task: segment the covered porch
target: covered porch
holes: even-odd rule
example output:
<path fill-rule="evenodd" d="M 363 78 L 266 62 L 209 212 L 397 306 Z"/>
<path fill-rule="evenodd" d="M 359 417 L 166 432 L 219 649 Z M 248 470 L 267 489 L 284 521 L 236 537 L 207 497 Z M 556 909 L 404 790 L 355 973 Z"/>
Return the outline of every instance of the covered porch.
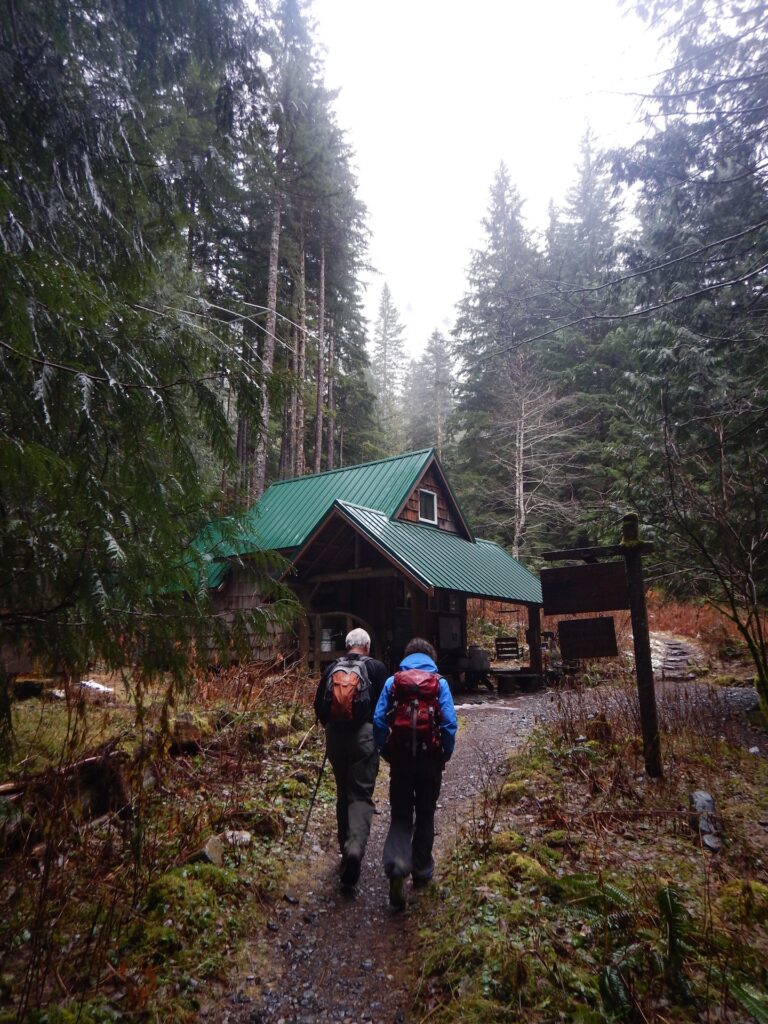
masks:
<path fill-rule="evenodd" d="M 373 512 L 337 503 L 293 558 L 292 573 L 285 578 L 306 609 L 299 646 L 311 672 L 317 673 L 343 653 L 346 633 L 356 625 L 365 628 L 372 637 L 372 654 L 394 671 L 410 638 L 421 635 L 436 647 L 440 670 L 455 690 L 470 682 L 472 654 L 467 648 L 467 600 L 471 597 L 486 597 L 523 607 L 527 618 L 528 649 L 532 653 L 527 672 L 542 676 L 540 620 L 541 599 L 537 580 L 497 546 L 483 541 L 467 541 L 452 534 L 392 522 Z"/>

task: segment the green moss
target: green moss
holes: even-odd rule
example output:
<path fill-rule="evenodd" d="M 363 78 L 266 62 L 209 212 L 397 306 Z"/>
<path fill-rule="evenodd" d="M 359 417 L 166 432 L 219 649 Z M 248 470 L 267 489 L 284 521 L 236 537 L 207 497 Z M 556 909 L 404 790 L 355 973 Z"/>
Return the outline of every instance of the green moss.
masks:
<path fill-rule="evenodd" d="M 199 863 L 183 867 L 173 869 L 151 883 L 147 890 L 144 902 L 145 910 L 150 913 L 157 911 L 165 914 L 182 908 L 190 913 L 214 906 L 220 896 L 236 896 L 239 890 L 237 878 L 232 871 L 209 864 Z"/>
<path fill-rule="evenodd" d="M 506 874 L 513 878 L 520 878 L 535 884 L 540 884 L 549 880 L 551 876 L 547 870 L 539 861 L 532 857 L 518 852 L 512 852 L 505 856 L 503 864 Z"/>
<path fill-rule="evenodd" d="M 64 1005 L 50 1008 L 46 1010 L 29 1014 L 24 1019 L 24 1024 L 107 1024 L 125 1019 L 123 1015 L 100 999 L 83 1003 L 77 999 L 72 1006 Z M 18 1023 L 18 1017 L 14 1015 L 10 1016 L 0 1013 L 0 1024 L 13 1021 Z"/>
<path fill-rule="evenodd" d="M 768 923 L 768 886 L 756 880 L 739 879 L 727 883 L 722 887 L 719 900 L 719 905 L 725 917 L 729 920 L 736 923 Z"/>
<path fill-rule="evenodd" d="M 510 805 L 518 803 L 528 792 L 528 787 L 526 782 L 518 781 L 506 781 L 503 785 L 500 791 L 500 800 L 502 804 Z"/>
<path fill-rule="evenodd" d="M 141 961 L 162 964 L 179 953 L 181 962 L 196 960 L 218 944 L 224 931 L 231 935 L 237 934 L 243 923 L 234 912 L 242 888 L 233 872 L 203 863 L 175 869 L 154 880 L 147 889 L 139 919 L 127 930 L 122 943 L 124 952 L 130 952 Z"/>
<path fill-rule="evenodd" d="M 302 798 L 308 795 L 309 791 L 309 787 L 307 783 L 298 779 L 293 778 L 283 780 L 278 787 L 280 794 L 289 799 L 293 799 Z"/>
<path fill-rule="evenodd" d="M 491 838 L 490 849 L 492 853 L 497 853 L 504 854 L 519 850 L 525 845 L 525 839 L 520 833 L 510 830 L 495 834 Z"/>
<path fill-rule="evenodd" d="M 555 847 L 563 847 L 570 844 L 570 834 L 564 830 L 553 830 L 548 832 L 542 837 L 542 841 L 546 846 Z"/>
<path fill-rule="evenodd" d="M 562 849 L 550 847 L 541 843 L 536 843 L 531 845 L 529 852 L 537 860 L 551 868 L 560 864 L 564 858 L 564 853 Z"/>
<path fill-rule="evenodd" d="M 483 875 L 483 888 L 495 889 L 501 892 L 508 890 L 508 880 L 506 875 L 499 871 L 492 871 Z"/>
<path fill-rule="evenodd" d="M 181 933 L 174 927 L 157 924 L 145 924 L 141 923 L 133 926 L 128 935 L 128 945 L 153 964 L 163 964 L 167 958 L 181 951 L 184 947 Z"/>
<path fill-rule="evenodd" d="M 284 834 L 286 826 L 283 816 L 277 810 L 261 807 L 245 811 L 240 817 L 241 821 L 253 834 L 266 838 L 278 838 Z"/>
<path fill-rule="evenodd" d="M 293 731 L 293 715 L 289 712 L 285 712 L 273 716 L 268 719 L 267 726 L 267 730 L 269 738 L 278 738 L 286 735 Z"/>
<path fill-rule="evenodd" d="M 731 687 L 740 685 L 744 685 L 735 676 L 731 675 L 716 675 L 708 677 L 712 684 L 719 687 Z"/>

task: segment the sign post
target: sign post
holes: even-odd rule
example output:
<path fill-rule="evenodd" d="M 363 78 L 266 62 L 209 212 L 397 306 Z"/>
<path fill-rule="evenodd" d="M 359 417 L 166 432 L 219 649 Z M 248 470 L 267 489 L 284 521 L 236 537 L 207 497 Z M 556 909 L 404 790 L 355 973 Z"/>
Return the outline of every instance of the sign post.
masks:
<path fill-rule="evenodd" d="M 625 559 L 634 649 L 640 716 L 646 772 L 649 776 L 659 778 L 663 774 L 657 711 L 642 563 L 642 545 L 639 539 L 639 521 L 636 513 L 623 517 L 621 545 Z"/>
<path fill-rule="evenodd" d="M 639 522 L 636 514 L 629 514 L 622 520 L 622 539 L 619 545 L 548 552 L 542 555 L 548 561 L 580 559 L 588 564 L 541 571 L 544 614 L 597 612 L 629 607 L 631 617 L 641 728 L 646 773 L 651 777 L 660 778 L 663 772 L 642 563 L 642 555 L 652 550 L 654 545 L 639 540 Z M 575 620 L 568 624 L 572 634 L 568 640 L 588 653 L 581 655 L 603 657 L 611 653 L 607 623 L 613 620 Z M 622 556 L 624 561 L 601 563 L 597 559 Z M 587 621 L 595 622 L 591 628 L 585 628 Z"/>

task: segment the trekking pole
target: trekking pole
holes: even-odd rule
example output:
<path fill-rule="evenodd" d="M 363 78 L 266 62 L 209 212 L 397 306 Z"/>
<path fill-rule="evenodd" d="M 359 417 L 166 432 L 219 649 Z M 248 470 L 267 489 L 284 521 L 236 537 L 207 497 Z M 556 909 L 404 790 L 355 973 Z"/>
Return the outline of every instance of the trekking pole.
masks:
<path fill-rule="evenodd" d="M 323 773 L 327 759 L 327 749 L 326 749 L 320 769 L 314 791 L 311 799 L 309 808 L 302 833 L 298 848 L 299 852 L 301 850 L 308 827 L 310 819 L 314 806 Z"/>

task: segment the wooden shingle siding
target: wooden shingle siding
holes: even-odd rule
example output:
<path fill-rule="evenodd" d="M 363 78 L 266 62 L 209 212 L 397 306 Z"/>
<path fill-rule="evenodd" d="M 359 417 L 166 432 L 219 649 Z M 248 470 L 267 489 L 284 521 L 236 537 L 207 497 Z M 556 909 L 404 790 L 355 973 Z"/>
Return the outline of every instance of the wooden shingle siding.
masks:
<path fill-rule="evenodd" d="M 452 505 L 438 474 L 431 468 L 424 475 L 409 496 L 403 509 L 398 518 L 403 521 L 419 523 L 419 490 L 423 489 L 434 492 L 437 496 L 437 525 L 439 529 L 454 533 L 460 532 Z"/>
<path fill-rule="evenodd" d="M 238 612 L 249 612 L 258 609 L 262 603 L 261 597 L 258 587 L 258 573 L 247 565 L 234 565 L 225 585 L 217 592 L 212 595 L 212 606 L 214 613 L 220 615 L 231 623 Z M 253 661 L 271 661 L 290 653 L 297 648 L 297 640 L 275 623 L 267 621 L 263 635 L 254 636 L 251 646 L 251 653 Z"/>

